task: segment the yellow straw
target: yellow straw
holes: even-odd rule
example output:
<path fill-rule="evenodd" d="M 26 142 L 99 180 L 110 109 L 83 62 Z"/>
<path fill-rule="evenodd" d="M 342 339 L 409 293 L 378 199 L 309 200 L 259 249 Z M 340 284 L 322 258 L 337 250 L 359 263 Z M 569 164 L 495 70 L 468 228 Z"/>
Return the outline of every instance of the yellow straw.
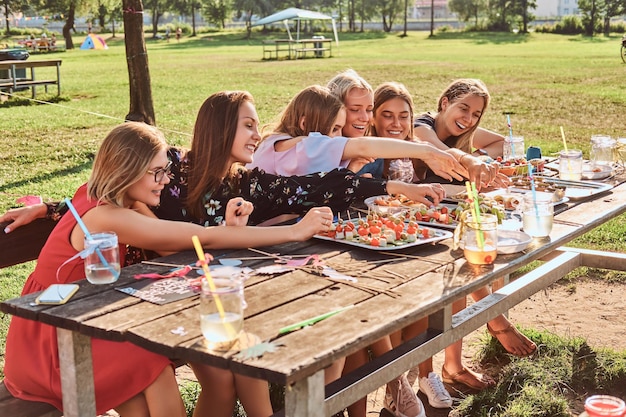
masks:
<path fill-rule="evenodd" d="M 192 236 L 192 241 L 205 276 L 207 280 L 210 289 L 212 293 L 219 313 L 222 320 L 225 318 L 225 313 L 221 302 L 216 292 L 216 288 L 211 276 L 210 272 L 202 246 L 197 235 Z"/>
<path fill-rule="evenodd" d="M 564 131 L 562 126 L 560 126 L 560 130 L 562 138 L 564 149 L 567 153 L 568 149 L 566 141 Z"/>

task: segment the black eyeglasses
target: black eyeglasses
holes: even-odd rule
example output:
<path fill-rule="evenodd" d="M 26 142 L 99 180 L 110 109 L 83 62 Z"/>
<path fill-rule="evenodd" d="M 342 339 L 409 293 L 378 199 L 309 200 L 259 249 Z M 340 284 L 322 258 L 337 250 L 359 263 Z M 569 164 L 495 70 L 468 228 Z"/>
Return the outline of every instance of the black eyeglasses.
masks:
<path fill-rule="evenodd" d="M 154 170 L 147 170 L 147 173 L 155 175 L 154 176 L 154 178 L 155 182 L 160 183 L 166 175 L 169 177 L 171 173 L 172 163 L 172 161 L 169 161 L 165 167 Z"/>

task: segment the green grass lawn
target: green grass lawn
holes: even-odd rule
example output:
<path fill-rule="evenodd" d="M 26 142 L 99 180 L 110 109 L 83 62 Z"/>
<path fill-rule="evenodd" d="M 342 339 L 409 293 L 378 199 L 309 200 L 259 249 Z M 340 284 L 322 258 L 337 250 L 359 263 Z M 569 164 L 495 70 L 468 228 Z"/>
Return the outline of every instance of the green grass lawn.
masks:
<path fill-rule="evenodd" d="M 581 148 L 588 156 L 590 135 L 602 133 L 615 137 L 626 136 L 623 120 L 626 98 L 626 66 L 620 59 L 620 36 L 590 38 L 532 33 L 528 35 L 484 33 L 441 33 L 431 39 L 426 32 L 412 32 L 406 37 L 378 32 L 359 34 L 340 34 L 340 46 L 333 45 L 332 59 L 309 59 L 293 61 L 262 61 L 262 41 L 268 37 L 255 31 L 251 40 L 245 40 L 242 32 L 208 34 L 171 42 L 147 40 L 150 73 L 157 125 L 164 131 L 170 144 L 185 145 L 189 142 L 197 109 L 210 94 L 224 89 L 243 89 L 253 93 L 262 124 L 272 122 L 294 94 L 307 85 L 324 84 L 338 72 L 353 67 L 375 87 L 386 80 L 403 82 L 413 94 L 417 111 L 435 110 L 439 93 L 455 78 L 474 77 L 482 79 L 490 89 L 492 102 L 483 119 L 483 126 L 504 134 L 508 133 L 506 114 L 510 113 L 514 133 L 525 137 L 525 146 L 540 146 L 546 156 L 562 149 L 560 125 L 564 130 L 570 148 Z M 15 205 L 15 199 L 28 193 L 57 199 L 72 195 L 76 187 L 87 179 L 92 159 L 100 141 L 113 126 L 121 122 L 129 109 L 129 88 L 124 44 L 120 36 L 110 39 L 106 36 L 109 50 L 74 50 L 46 55 L 34 55 L 29 59 L 61 58 L 62 99 L 50 104 L 30 103 L 28 91 L 19 94 L 22 99 L 0 103 L 0 134 L 3 139 L 0 151 L 0 212 Z M 622 251 L 626 233 L 625 221 L 623 216 L 575 241 L 578 246 L 617 251 Z M 32 264 L 0 270 L 0 298 L 4 299 L 18 295 Z M 4 338 L 9 317 L 0 314 L 0 353 L 4 352 Z"/>

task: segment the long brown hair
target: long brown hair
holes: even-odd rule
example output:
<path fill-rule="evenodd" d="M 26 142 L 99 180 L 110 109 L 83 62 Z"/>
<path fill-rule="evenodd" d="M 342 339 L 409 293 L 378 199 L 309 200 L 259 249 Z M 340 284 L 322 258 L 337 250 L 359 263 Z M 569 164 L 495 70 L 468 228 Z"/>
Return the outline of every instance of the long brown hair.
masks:
<path fill-rule="evenodd" d="M 295 96 L 292 99 L 283 111 L 278 124 L 274 129 L 275 133 L 284 133 L 292 137 L 305 136 L 312 132 L 319 132 L 326 135 L 331 131 L 338 113 L 344 107 L 342 102 L 326 87 L 318 85 L 312 85 L 302 90 Z M 305 118 L 304 125 L 303 129 L 300 122 L 303 117 Z"/>
<path fill-rule="evenodd" d="M 253 103 L 253 98 L 251 94 L 245 91 L 222 91 L 209 96 L 202 105 L 197 115 L 189 157 L 188 186 L 188 194 L 186 204 L 189 214 L 200 219 L 204 214 L 203 205 L 206 195 L 216 191 L 226 176 L 235 171 L 240 164 L 229 166 L 229 162 L 238 125 L 239 109 L 244 102 Z"/>
<path fill-rule="evenodd" d="M 156 128 L 141 122 L 126 122 L 112 129 L 103 141 L 95 157 L 91 174 L 88 183 L 88 194 L 90 199 L 94 199 L 115 206 L 124 207 L 124 199 L 129 188 L 146 174 L 154 157 L 168 146 L 162 133 Z"/>
<path fill-rule="evenodd" d="M 484 83 L 478 79 L 457 79 L 450 84 L 442 93 L 439 99 L 437 111 L 440 113 L 442 109 L 442 102 L 445 97 L 451 105 L 455 101 L 460 100 L 469 95 L 482 97 L 484 101 L 484 106 L 480 116 L 476 124 L 471 129 L 460 136 L 456 146 L 469 154 L 472 150 L 472 143 L 474 134 L 479 125 L 483 115 L 488 106 L 490 99 L 490 95 Z"/>
<path fill-rule="evenodd" d="M 410 113 L 409 118 L 410 130 L 406 140 L 413 140 L 414 136 L 413 126 L 414 110 L 414 103 L 411 95 L 408 90 L 403 84 L 396 82 L 385 82 L 377 87 L 374 93 L 373 117 L 376 118 L 377 112 L 381 105 L 388 101 L 396 98 L 400 98 L 408 104 Z M 373 123 L 371 124 L 370 131 L 372 136 L 379 136 Z"/>

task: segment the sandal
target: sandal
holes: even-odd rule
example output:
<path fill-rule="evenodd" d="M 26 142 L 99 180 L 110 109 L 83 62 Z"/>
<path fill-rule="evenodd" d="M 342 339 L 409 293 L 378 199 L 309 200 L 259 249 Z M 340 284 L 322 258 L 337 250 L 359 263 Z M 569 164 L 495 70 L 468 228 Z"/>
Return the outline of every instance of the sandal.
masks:
<path fill-rule="evenodd" d="M 491 336 L 497 339 L 502 345 L 507 352 L 513 355 L 521 358 L 529 356 L 533 354 L 537 351 L 537 347 L 535 343 L 523 334 L 519 332 L 517 328 L 513 324 L 509 324 L 509 326 L 504 329 L 495 331 L 487 323 L 487 329 Z M 526 353 L 517 353 L 515 350 L 515 346 L 508 345 L 508 346 L 503 343 L 497 335 L 503 335 L 508 334 L 515 337 L 520 343 L 524 350 L 526 350 Z M 523 349 L 519 347 L 516 349 L 520 350 Z"/>
<path fill-rule="evenodd" d="M 443 365 L 442 370 L 442 381 L 447 384 L 453 385 L 456 384 L 460 384 L 472 389 L 478 391 L 494 386 L 495 382 L 492 378 L 485 374 L 477 373 L 464 367 L 462 370 L 454 374 L 450 375 Z"/>

